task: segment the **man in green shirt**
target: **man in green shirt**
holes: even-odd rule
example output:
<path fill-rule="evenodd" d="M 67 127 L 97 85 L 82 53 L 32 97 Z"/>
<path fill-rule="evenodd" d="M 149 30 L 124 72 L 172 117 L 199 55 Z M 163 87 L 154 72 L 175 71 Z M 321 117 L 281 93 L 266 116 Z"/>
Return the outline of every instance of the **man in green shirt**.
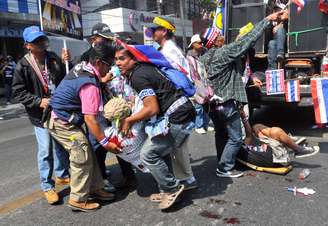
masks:
<path fill-rule="evenodd" d="M 200 57 L 200 61 L 205 65 L 209 65 L 207 69 L 208 77 L 212 84 L 215 94 L 210 115 L 215 127 L 215 135 L 218 163 L 218 167 L 216 171 L 217 176 L 222 177 L 239 177 L 244 174 L 235 170 L 234 169 L 236 156 L 241 147 L 243 141 L 242 137 L 241 120 L 237 104 L 247 104 L 247 97 L 244 85 L 242 79 L 242 75 L 239 58 L 251 48 L 261 36 L 265 29 L 269 26 L 271 21 L 275 21 L 281 13 L 277 12 L 268 16 L 257 24 L 252 31 L 231 44 L 225 45 L 220 48 L 216 47 L 211 48 L 207 53 Z"/>

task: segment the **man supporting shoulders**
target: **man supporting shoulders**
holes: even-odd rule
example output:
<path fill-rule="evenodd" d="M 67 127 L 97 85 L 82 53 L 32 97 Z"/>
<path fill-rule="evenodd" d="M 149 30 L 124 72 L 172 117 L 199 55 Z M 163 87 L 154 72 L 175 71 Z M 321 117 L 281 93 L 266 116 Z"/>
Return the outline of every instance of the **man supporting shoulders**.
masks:
<path fill-rule="evenodd" d="M 170 173 L 167 165 L 164 160 L 165 156 L 173 152 L 181 151 L 182 152 L 189 136 L 191 129 L 192 121 L 194 120 L 195 112 L 191 102 L 186 98 L 181 90 L 177 90 L 159 71 L 155 66 L 147 64 L 139 63 L 129 51 L 123 48 L 119 48 L 116 52 L 115 56 L 116 60 L 116 64 L 120 69 L 121 73 L 128 79 L 132 86 L 137 92 L 143 102 L 144 106 L 139 112 L 127 118 L 123 121 L 122 130 L 123 134 L 128 134 L 129 130 L 134 123 L 141 121 L 147 121 L 156 115 L 158 119 L 168 117 L 170 125 L 166 135 L 164 132 L 160 135 L 152 137 L 149 135 L 142 148 L 141 153 L 141 159 L 154 177 L 159 186 L 161 193 L 152 195 L 151 198 L 152 201 L 160 202 L 159 209 L 166 209 L 172 206 L 176 202 L 178 197 L 184 189 L 184 185 L 180 185 L 176 177 Z M 189 171 L 184 174 L 190 174 L 193 172 Z M 167 128 L 167 122 L 166 125 L 162 129 Z M 156 129 L 160 129 L 158 126 Z"/>

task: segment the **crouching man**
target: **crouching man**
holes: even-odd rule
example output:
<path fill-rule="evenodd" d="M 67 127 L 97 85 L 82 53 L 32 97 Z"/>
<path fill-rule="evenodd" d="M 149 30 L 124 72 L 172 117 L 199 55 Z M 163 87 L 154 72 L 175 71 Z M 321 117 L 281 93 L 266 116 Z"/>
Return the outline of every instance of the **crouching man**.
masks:
<path fill-rule="evenodd" d="M 123 121 L 121 130 L 123 134 L 127 134 L 133 124 L 140 121 L 148 121 L 146 124 L 146 131 L 148 136 L 141 150 L 141 159 L 158 183 L 161 193 L 152 195 L 150 200 L 159 202 L 159 209 L 166 209 L 172 206 L 184 189 L 184 185 L 180 184 L 174 175 L 170 172 L 168 167 L 163 158 L 167 155 L 173 152 L 182 150 L 187 139 L 192 129 L 195 116 L 195 111 L 193 105 L 184 95 L 182 90 L 177 90 L 171 82 L 164 77 L 155 66 L 148 64 L 138 62 L 130 52 L 122 47 L 119 47 L 116 51 L 115 56 L 116 64 L 119 68 L 123 76 L 125 76 L 132 87 L 138 94 L 143 103 L 143 107 L 139 112 L 128 117 Z M 153 116 L 157 116 L 156 122 L 154 119 Z M 169 129 L 167 123 L 169 123 Z"/>
<path fill-rule="evenodd" d="M 114 144 L 109 142 L 101 129 L 97 120 L 97 115 L 103 110 L 102 93 L 100 87 L 100 82 L 106 82 L 107 74 L 110 68 L 114 58 L 114 48 L 104 44 L 100 44 L 91 49 L 89 63 L 83 62 L 79 64 L 65 77 L 56 90 L 50 102 L 52 109 L 51 116 L 46 125 L 52 135 L 69 153 L 70 157 L 71 179 L 71 190 L 68 204 L 72 209 L 87 212 L 100 208 L 100 204 L 94 201 L 90 201 L 90 197 L 98 200 L 109 201 L 115 198 L 114 194 L 103 191 L 104 186 L 100 170 L 95 157 L 82 126 L 85 123 L 88 129 L 105 149 L 114 153 L 120 152 L 120 149 Z"/>

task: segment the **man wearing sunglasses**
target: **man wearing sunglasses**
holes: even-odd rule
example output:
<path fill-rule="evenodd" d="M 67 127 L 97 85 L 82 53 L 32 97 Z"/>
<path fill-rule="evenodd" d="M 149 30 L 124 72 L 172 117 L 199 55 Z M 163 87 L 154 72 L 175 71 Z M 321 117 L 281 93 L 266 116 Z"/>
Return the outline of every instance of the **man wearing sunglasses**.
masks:
<path fill-rule="evenodd" d="M 64 62 L 70 58 L 68 52 L 63 51 L 61 60 L 55 53 L 47 51 L 49 41 L 46 35 L 36 26 L 26 27 L 23 33 L 23 37 L 25 42 L 25 48 L 29 51 L 17 64 L 14 74 L 12 86 L 12 94 L 15 99 L 24 105 L 30 120 L 34 127 L 38 147 L 37 158 L 41 184 L 41 188 L 49 204 L 53 204 L 59 201 L 59 197 L 55 190 L 55 182 L 51 179 L 54 169 L 57 184 L 65 185 L 69 184 L 68 159 L 68 155 L 63 151 L 61 146 L 50 137 L 48 130 L 44 128 L 41 121 L 44 111 L 48 105 L 55 88 L 60 82 L 65 75 L 65 69 Z"/>
<path fill-rule="evenodd" d="M 112 46 L 104 44 L 96 44 L 90 52 L 89 62 L 84 61 L 77 65 L 65 77 L 57 88 L 50 102 L 53 111 L 51 117 L 47 122 L 47 127 L 52 135 L 69 153 L 70 157 L 71 179 L 70 186 L 71 190 L 68 204 L 72 209 L 87 212 L 94 211 L 100 207 L 99 203 L 89 199 L 90 197 L 101 201 L 110 201 L 114 199 L 115 195 L 104 190 L 104 185 L 99 167 L 94 153 L 89 142 L 87 134 L 82 126 L 85 122 L 89 133 L 91 133 L 104 149 L 116 154 L 122 151 L 114 144 L 110 142 L 105 136 L 97 116 L 103 111 L 103 101 L 101 87 L 101 83 L 108 83 L 107 74 L 114 60 L 114 56 L 115 52 Z"/>

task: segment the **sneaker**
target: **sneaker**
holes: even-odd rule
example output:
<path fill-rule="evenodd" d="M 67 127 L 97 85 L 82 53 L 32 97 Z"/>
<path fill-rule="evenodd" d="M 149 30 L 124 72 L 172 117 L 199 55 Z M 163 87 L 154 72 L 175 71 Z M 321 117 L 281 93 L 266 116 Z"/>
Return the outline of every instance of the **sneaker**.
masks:
<path fill-rule="evenodd" d="M 312 156 L 316 154 L 320 151 L 320 147 L 318 146 L 314 146 L 310 147 L 302 147 L 302 150 L 300 151 L 295 152 L 295 158 L 302 158 Z"/>
<path fill-rule="evenodd" d="M 215 129 L 213 127 L 209 126 L 207 129 L 208 132 L 213 132 Z"/>
<path fill-rule="evenodd" d="M 222 177 L 235 178 L 242 177 L 244 174 L 245 173 L 235 170 L 226 171 L 218 169 L 216 170 L 216 174 L 218 177 Z"/>
<path fill-rule="evenodd" d="M 293 136 L 290 132 L 288 135 L 294 142 L 295 143 L 298 145 L 304 142 L 305 140 L 306 142 L 306 137 Z"/>
<path fill-rule="evenodd" d="M 179 181 L 181 182 L 179 183 L 184 185 L 184 191 L 193 190 L 191 189 L 196 189 L 198 188 L 198 184 L 196 180 L 194 179 L 192 180 L 187 180 Z"/>
<path fill-rule="evenodd" d="M 199 134 L 206 134 L 206 130 L 203 128 L 196 128 L 195 131 Z"/>
<path fill-rule="evenodd" d="M 115 194 L 108 192 L 107 192 L 103 189 L 101 189 L 97 191 L 91 194 L 90 193 L 91 198 L 92 198 L 102 201 L 111 201 L 115 199 Z"/>
<path fill-rule="evenodd" d="M 72 210 L 86 212 L 92 212 L 100 208 L 100 204 L 96 202 L 88 201 L 90 200 L 83 202 L 77 202 L 69 198 L 68 205 Z"/>
<path fill-rule="evenodd" d="M 57 177 L 55 179 L 55 184 L 60 185 L 70 185 L 70 178 L 69 177 L 65 178 Z"/>
<path fill-rule="evenodd" d="M 50 204 L 54 204 L 58 202 L 59 201 L 59 197 L 55 190 L 54 189 L 50 189 L 50 190 L 44 192 L 44 194 L 46 198 L 48 203 Z"/>
<path fill-rule="evenodd" d="M 116 189 L 112 183 L 111 183 L 106 179 L 105 178 L 104 183 L 105 184 L 104 189 L 105 191 L 111 193 L 115 193 L 116 191 Z"/>

